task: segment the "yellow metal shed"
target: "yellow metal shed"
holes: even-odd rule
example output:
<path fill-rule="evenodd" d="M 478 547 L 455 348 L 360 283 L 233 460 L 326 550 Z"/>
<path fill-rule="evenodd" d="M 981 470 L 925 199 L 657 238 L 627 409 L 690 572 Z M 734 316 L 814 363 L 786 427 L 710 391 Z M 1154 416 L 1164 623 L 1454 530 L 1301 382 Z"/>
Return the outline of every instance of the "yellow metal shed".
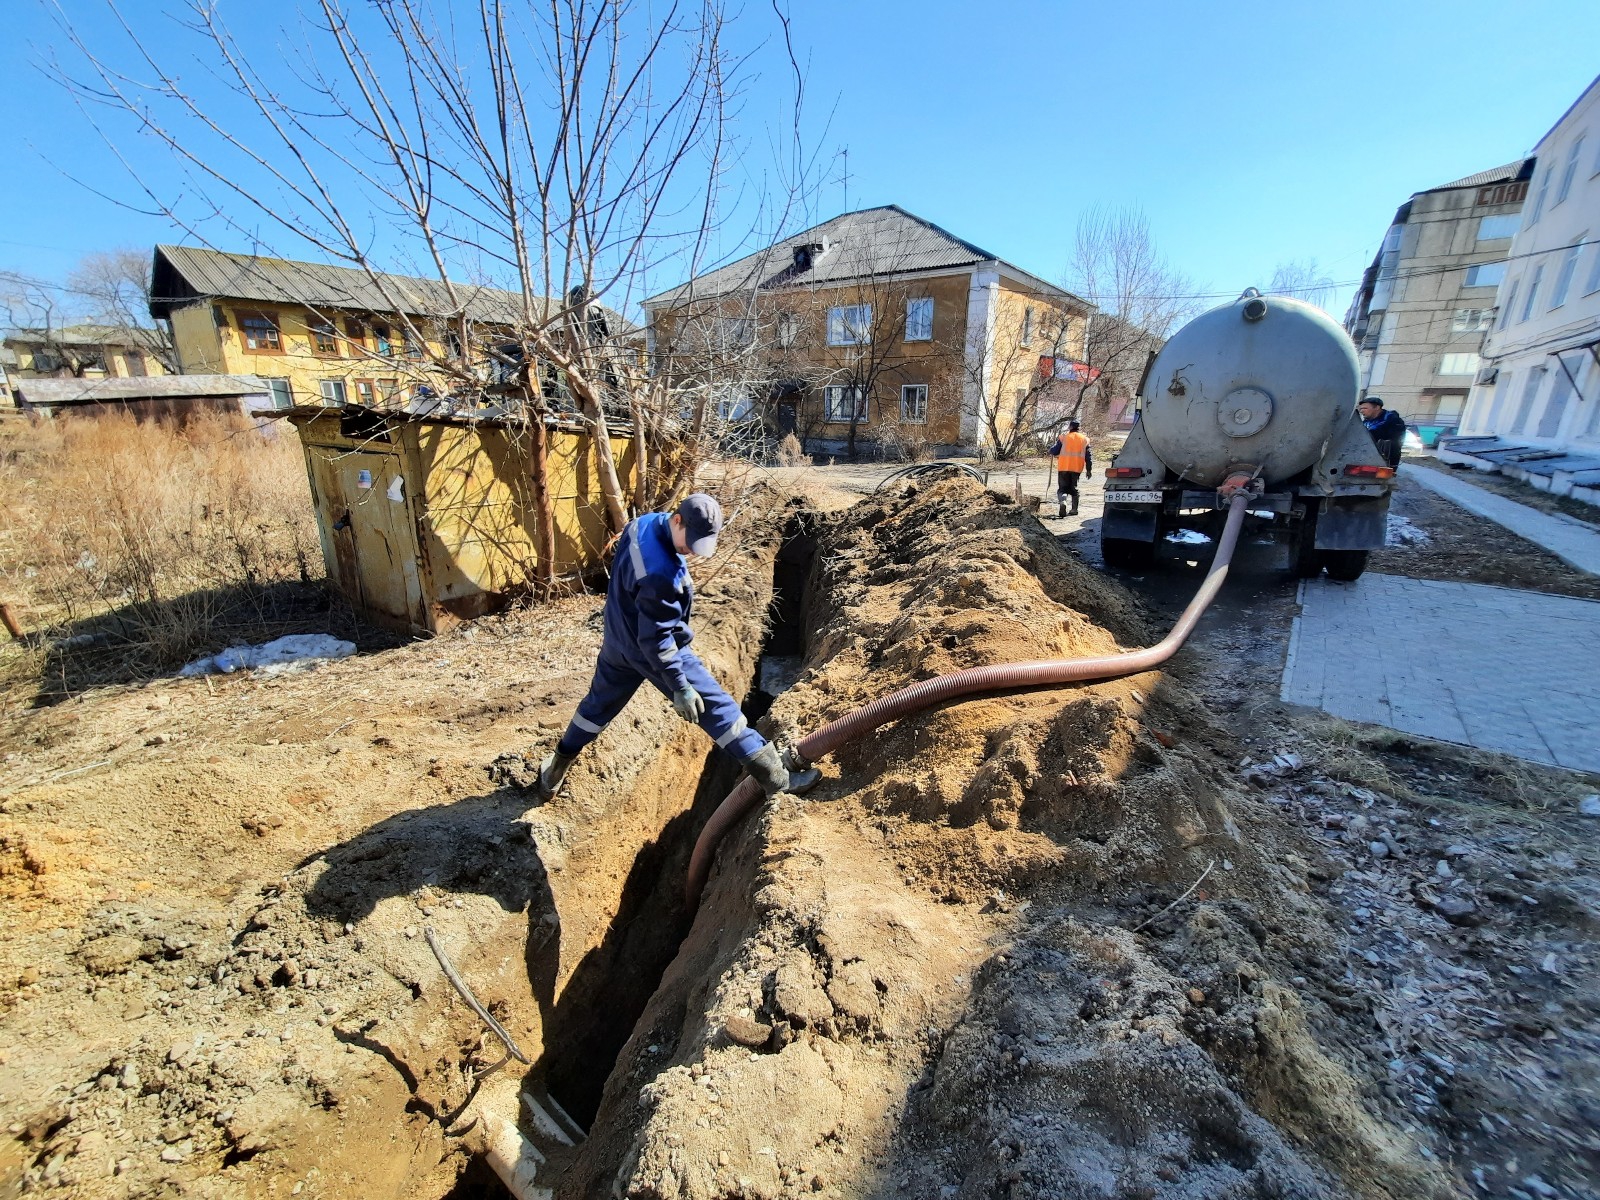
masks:
<path fill-rule="evenodd" d="M 492 611 L 526 589 L 537 573 L 537 513 L 532 497 L 530 436 L 521 422 L 330 407 L 290 412 L 304 448 L 328 578 L 362 615 L 377 624 L 412 632 L 433 632 Z M 576 425 L 549 425 L 548 473 L 555 524 L 555 575 L 570 578 L 600 571 L 609 534 L 592 435 Z M 613 438 L 612 450 L 619 478 L 630 495 L 636 466 L 632 439 Z"/>

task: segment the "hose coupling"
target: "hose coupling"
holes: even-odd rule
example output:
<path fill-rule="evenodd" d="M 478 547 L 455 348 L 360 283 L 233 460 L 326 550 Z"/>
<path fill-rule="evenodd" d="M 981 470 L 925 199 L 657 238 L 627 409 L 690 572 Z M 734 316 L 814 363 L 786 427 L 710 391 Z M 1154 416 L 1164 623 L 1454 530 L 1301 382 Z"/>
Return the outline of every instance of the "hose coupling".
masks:
<path fill-rule="evenodd" d="M 1241 492 L 1258 495 L 1263 491 L 1263 483 L 1259 476 L 1259 470 L 1253 473 L 1241 470 L 1231 474 L 1218 488 L 1218 496 L 1225 500 L 1231 500 Z"/>

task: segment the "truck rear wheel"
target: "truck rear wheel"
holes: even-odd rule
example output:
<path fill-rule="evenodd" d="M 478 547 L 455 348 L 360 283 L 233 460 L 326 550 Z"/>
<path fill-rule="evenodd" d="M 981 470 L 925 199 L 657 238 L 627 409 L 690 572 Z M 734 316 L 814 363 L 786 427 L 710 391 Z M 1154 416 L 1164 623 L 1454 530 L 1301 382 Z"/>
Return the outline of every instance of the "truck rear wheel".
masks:
<path fill-rule="evenodd" d="M 1107 537 L 1101 537 L 1102 558 L 1108 567 L 1136 570 L 1145 568 L 1151 565 L 1154 555 L 1154 544 L 1134 539 Z"/>
<path fill-rule="evenodd" d="M 1354 581 L 1359 578 L 1367 567 L 1370 551 L 1366 550 L 1328 550 L 1321 552 L 1323 562 L 1330 578 L 1339 581 Z"/>

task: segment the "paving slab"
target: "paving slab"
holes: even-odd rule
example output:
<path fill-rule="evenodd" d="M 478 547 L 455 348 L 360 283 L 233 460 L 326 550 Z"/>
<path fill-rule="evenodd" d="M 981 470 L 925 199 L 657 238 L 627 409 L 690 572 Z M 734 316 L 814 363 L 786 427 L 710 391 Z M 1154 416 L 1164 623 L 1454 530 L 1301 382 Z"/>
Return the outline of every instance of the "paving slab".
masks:
<path fill-rule="evenodd" d="M 1368 573 L 1352 584 L 1319 579 L 1302 582 L 1281 689 L 1283 701 L 1316 707 L 1340 717 L 1573 769 L 1600 771 L 1600 601 L 1490 586 Z"/>
<path fill-rule="evenodd" d="M 1571 517 L 1548 514 L 1490 492 L 1467 481 L 1442 472 L 1422 468 L 1407 472 L 1406 477 L 1474 514 L 1496 522 L 1516 534 L 1546 549 L 1572 566 L 1589 574 L 1600 575 L 1600 531 Z"/>

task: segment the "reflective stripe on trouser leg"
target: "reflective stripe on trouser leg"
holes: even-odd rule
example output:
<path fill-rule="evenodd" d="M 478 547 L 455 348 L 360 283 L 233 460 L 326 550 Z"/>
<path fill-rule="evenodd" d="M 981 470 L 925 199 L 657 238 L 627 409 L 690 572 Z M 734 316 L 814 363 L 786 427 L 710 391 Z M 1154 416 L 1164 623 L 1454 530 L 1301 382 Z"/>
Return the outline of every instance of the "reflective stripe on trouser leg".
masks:
<path fill-rule="evenodd" d="M 597 663 L 590 687 L 557 745 L 557 751 L 570 758 L 593 741 L 623 709 L 644 680 L 643 676 L 631 667 L 609 661 L 603 657 Z"/>
<path fill-rule="evenodd" d="M 725 691 L 691 650 L 681 649 L 679 659 L 688 682 L 702 697 L 705 709 L 698 724 L 717 744 L 741 762 L 745 762 L 766 744 L 766 739 L 750 728 L 738 705 Z M 662 683 L 652 680 L 659 689 L 670 696 L 669 688 Z"/>

